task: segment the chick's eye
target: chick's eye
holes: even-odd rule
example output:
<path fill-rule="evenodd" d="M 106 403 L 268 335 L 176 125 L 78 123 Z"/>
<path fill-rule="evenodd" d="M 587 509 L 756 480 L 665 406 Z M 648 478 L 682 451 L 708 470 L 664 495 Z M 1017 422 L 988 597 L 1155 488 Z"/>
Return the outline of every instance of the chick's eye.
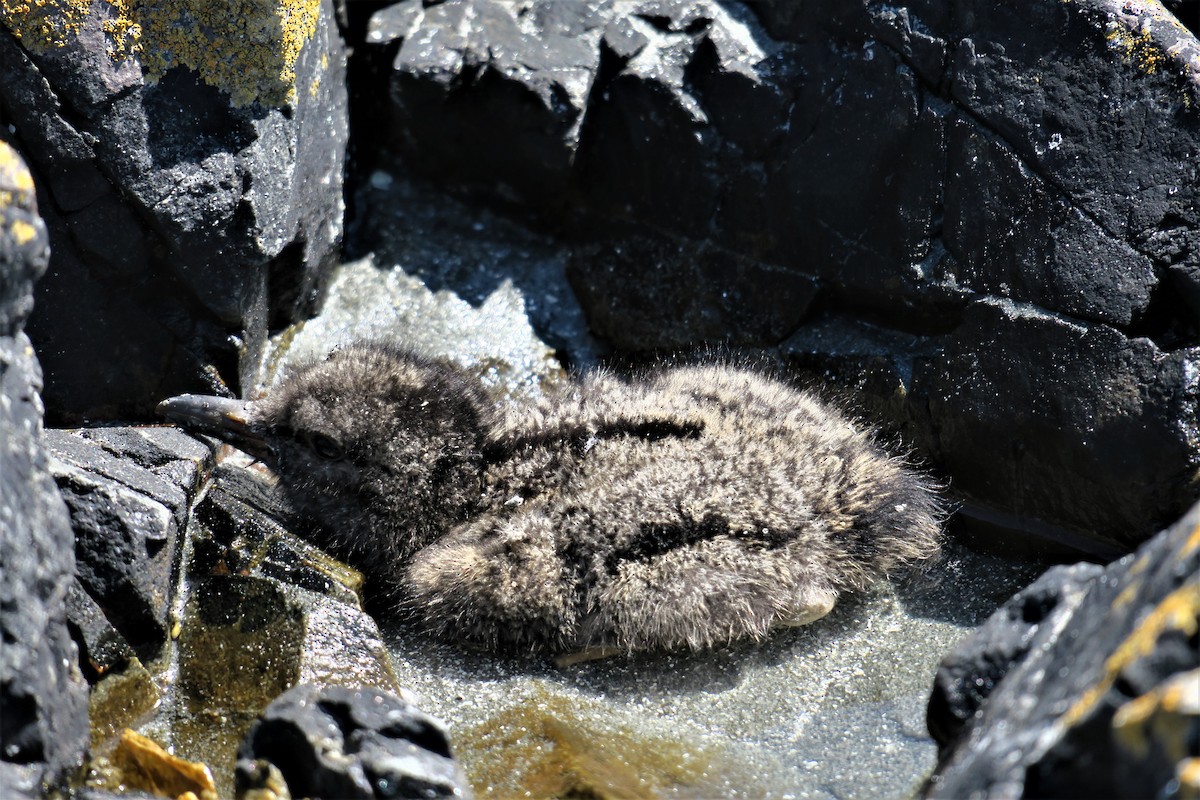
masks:
<path fill-rule="evenodd" d="M 318 433 L 312 434 L 309 438 L 309 444 L 312 450 L 320 457 L 327 460 L 338 460 L 342 458 L 345 452 L 341 443 L 327 435 Z"/>

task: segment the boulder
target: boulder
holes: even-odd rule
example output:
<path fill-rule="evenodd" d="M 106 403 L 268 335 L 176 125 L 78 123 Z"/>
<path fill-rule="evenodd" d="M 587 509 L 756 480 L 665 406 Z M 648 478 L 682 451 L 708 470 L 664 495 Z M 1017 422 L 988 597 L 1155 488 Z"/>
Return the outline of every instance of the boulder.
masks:
<path fill-rule="evenodd" d="M 273 700 L 247 734 L 239 752 L 239 779 L 245 782 L 266 762 L 278 768 L 292 797 L 385 798 L 422 798 L 470 796 L 461 772 L 452 755 L 443 725 L 397 695 L 372 688 L 318 687 L 302 683 Z"/>
<path fill-rule="evenodd" d="M 183 1 L 130 6 L 57 0 L 42 5 L 10 4 L 0 10 L 0 120 L 28 150 L 53 246 L 49 276 L 38 288 L 38 309 L 28 329 L 45 358 L 47 412 L 56 424 L 102 419 L 152 419 L 156 400 L 173 393 L 210 390 L 206 376 L 215 364 L 231 382 L 237 375 L 239 348 L 253 352 L 262 346 L 268 327 L 304 314 L 315 299 L 324 269 L 336 258 L 342 227 L 341 175 L 347 137 L 345 57 L 330 0 L 308 4 L 268 3 L 249 9 Z"/>
<path fill-rule="evenodd" d="M 1200 790 L 1195 771 L 1195 749 L 1200 733 L 1200 509 L 1198 504 L 1179 522 L 1103 570 L 1090 565 L 1054 569 L 1012 599 L 941 662 L 929 708 L 929 727 L 940 746 L 939 766 L 927 786 L 927 798 L 981 796 L 1086 798 L 1107 797 L 1187 796 Z"/>
<path fill-rule="evenodd" d="M 67 630 L 66 606 L 75 564 L 69 516 L 52 478 L 43 440 L 40 367 L 22 327 L 31 309 L 33 283 L 47 267 L 47 231 L 37 212 L 32 176 L 12 147 L 0 140 L 0 433 L 0 610 L 0 794 L 19 797 L 40 795 L 42 787 L 64 789 L 67 776 L 82 763 L 88 746 L 87 686 L 79 670 L 77 649 Z"/>

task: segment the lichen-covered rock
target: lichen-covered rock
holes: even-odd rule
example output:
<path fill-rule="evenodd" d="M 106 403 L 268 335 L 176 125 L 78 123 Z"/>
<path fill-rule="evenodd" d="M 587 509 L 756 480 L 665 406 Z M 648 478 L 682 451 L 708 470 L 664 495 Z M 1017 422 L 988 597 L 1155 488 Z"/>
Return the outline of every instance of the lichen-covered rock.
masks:
<path fill-rule="evenodd" d="M 78 652 L 67 631 L 65 606 L 75 565 L 68 514 L 51 477 L 43 442 L 40 368 L 22 326 L 31 309 L 32 285 L 47 266 L 47 240 L 44 226 L 38 215 L 31 175 L 10 145 L 0 141 L 0 638 L 0 795 L 20 797 L 40 794 L 42 784 L 62 788 L 69 773 L 82 762 L 88 743 L 87 693 L 77 662 Z"/>
<path fill-rule="evenodd" d="M 940 764 L 928 787 L 927 797 L 1147 797 L 1190 796 L 1200 790 L 1196 774 L 1196 746 L 1200 733 L 1200 504 L 1178 522 L 1102 572 L 1088 568 L 1053 571 L 1016 597 L 959 646 L 942 664 L 930 707 L 930 727 L 941 745 Z M 970 699 L 964 695 L 976 679 L 986 687 L 999 676 L 998 684 Z"/>
<path fill-rule="evenodd" d="M 1108 0 L 875 4 L 842 2 L 617 0 L 588 4 L 456 0 L 431 6 L 411 0 L 376 15 L 367 39 L 391 58 L 389 91 L 394 119 L 377 134 L 415 170 L 525 204 L 587 242 L 571 258 L 571 282 L 596 333 L 623 351 L 677 350 L 714 342 L 775 348 L 803 378 L 839 378 L 862 393 L 854 400 L 915 444 L 950 480 L 977 532 L 1021 532 L 1107 557 L 1142 542 L 1197 500 L 1199 483 L 1200 240 L 1200 42 L 1156 2 Z M 1015 407 L 1039 433 L 1030 437 L 1010 416 Z"/>
<path fill-rule="evenodd" d="M 56 0 L 40 4 L 0 3 L 0 119 L 28 149 L 32 169 L 44 185 L 42 203 L 53 247 L 50 275 L 39 287 L 38 311 L 30 321 L 30 335 L 45 355 L 47 407 L 56 422 L 119 417 L 151 419 L 157 398 L 185 389 L 204 390 L 205 367 L 216 364 L 231 378 L 237 374 L 238 342 L 251 352 L 262 345 L 270 319 L 283 323 L 309 307 L 323 271 L 336 257 L 342 229 L 341 177 L 347 134 L 344 50 L 330 0 L 292 0 L 215 4 L 185 0 L 148 4 Z"/>
<path fill-rule="evenodd" d="M 239 752 L 239 772 L 250 774 L 254 761 L 265 761 L 278 768 L 292 797 L 337 798 L 422 798 L 470 796 L 461 772 L 452 755 L 443 725 L 400 697 L 377 689 L 298 685 L 274 700 L 247 734 Z"/>

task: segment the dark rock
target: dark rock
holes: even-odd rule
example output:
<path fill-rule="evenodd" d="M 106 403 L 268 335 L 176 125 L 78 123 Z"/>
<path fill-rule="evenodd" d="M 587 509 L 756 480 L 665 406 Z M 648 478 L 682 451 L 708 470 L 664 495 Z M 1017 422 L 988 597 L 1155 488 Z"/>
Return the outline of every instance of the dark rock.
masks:
<path fill-rule="evenodd" d="M 527 15 L 508 3 L 455 0 L 426 7 L 417 0 L 388 8 L 373 20 L 367 40 L 376 45 L 403 38 L 395 59 L 391 94 L 395 111 L 394 130 L 402 138 L 397 144 L 420 164 L 433 161 L 456 177 L 489 183 L 504 193 L 529 201 L 550 204 L 561 200 L 566 193 L 587 100 L 598 65 L 599 15 L 586 4 L 563 2 L 541 3 Z M 486 127 L 477 125 L 481 113 L 491 119 Z"/>
<path fill-rule="evenodd" d="M 1145 537 L 1146 518 L 1182 514 L 1195 491 L 1200 459 L 1196 374 L 1200 348 L 1164 352 L 1150 338 L 1131 338 L 1104 324 L 1088 323 L 1003 300 L 983 299 L 969 306 L 961 325 L 944 339 L 938 356 L 917 360 L 908 390 L 909 405 L 927 415 L 928 446 L 939 467 L 953 477 L 955 491 L 965 502 L 962 515 L 987 519 L 995 513 L 1036 520 L 1060 530 L 1042 532 L 1067 545 L 1111 557 L 1129 550 Z"/>
<path fill-rule="evenodd" d="M 1158 280 L 1152 260 L 1119 237 L 1112 236 L 1000 142 L 959 119 L 950 130 L 947 156 L 958 167 L 948 176 L 946 190 L 945 244 L 957 263 L 948 277 L 970 292 L 1015 298 L 1077 317 L 1126 327 L 1146 312 Z"/>
<path fill-rule="evenodd" d="M 45 355 L 47 405 L 54 420 L 152 417 L 157 398 L 187 389 L 206 391 L 204 367 L 217 364 L 227 376 L 237 375 L 235 333 L 250 353 L 261 347 L 270 320 L 287 321 L 306 311 L 313 302 L 325 267 L 334 260 L 341 233 L 341 171 L 347 135 L 343 49 L 329 0 L 293 10 L 283 4 L 266 4 L 247 17 L 217 5 L 185 12 L 176 6 L 136 6 L 117 10 L 14 8 L 0 13 L 0 119 L 29 150 L 34 171 L 45 187 L 41 199 L 54 244 L 50 276 L 39 287 L 38 311 L 30 322 L 30 334 Z M 58 14 L 59 25 L 42 25 L 45 13 Z"/>
<path fill-rule="evenodd" d="M 95 600 L 74 580 L 71 585 L 67 600 L 67 618 L 71 633 L 80 650 L 80 661 L 85 675 L 92 684 L 101 677 L 114 669 L 119 669 L 135 657 L 135 652 L 124 637 L 113 626 Z"/>
<path fill-rule="evenodd" d="M 930 707 L 931 727 L 942 748 L 939 766 L 927 788 L 927 797 L 1003 796 L 1008 797 L 1167 797 L 1181 782 L 1193 788 L 1184 770 L 1200 739 L 1200 712 L 1194 695 L 1200 678 L 1200 504 L 1175 525 L 1089 579 L 1090 568 L 1053 571 L 1001 609 L 942 664 Z M 986 684 L 1000 673 L 1004 677 L 990 691 L 973 698 L 970 687 L 977 679 Z"/>
<path fill-rule="evenodd" d="M 177 488 L 190 498 L 195 496 L 212 468 L 213 456 L 211 448 L 173 427 L 137 427 L 118 426 L 81 429 L 75 432 L 85 439 L 97 443 L 106 451 L 121 459 L 127 459 L 135 465 L 148 470 Z"/>
<path fill-rule="evenodd" d="M 1200 168 L 1193 157 L 1197 133 L 1195 101 L 1200 89 L 1179 77 L 1200 70 L 1200 46 L 1158 3 L 1129 4 L 1115 0 L 1089 0 L 1069 5 L 1031 1 L 1020 25 L 1012 25 L 1011 6 L 985 1 L 965 3 L 973 31 L 955 30 L 948 72 L 950 94 L 965 110 L 1004 139 L 1034 172 L 1048 176 L 1079 208 L 1113 236 L 1133 242 L 1169 219 L 1187 220 L 1195 228 Z"/>
<path fill-rule="evenodd" d="M 355 606 L 359 604 L 362 576 L 352 569 L 341 564 L 287 530 L 280 522 L 301 522 L 281 493 L 247 469 L 222 465 L 213 475 L 213 484 L 196 510 L 196 519 L 201 527 L 195 540 L 191 571 L 194 576 L 235 574 L 268 578 Z"/>
<path fill-rule="evenodd" d="M 930 734 L 944 750 L 956 741 L 1006 675 L 1023 661 L 1033 644 L 1056 634 L 1072 616 L 1103 568 L 1096 564 L 1081 563 L 1073 565 L 1053 567 L 1032 584 L 1015 595 L 999 609 L 979 628 L 966 637 L 940 664 L 928 706 L 927 725 Z"/>
<path fill-rule="evenodd" d="M 831 63 L 848 65 L 854 76 L 874 69 L 875 57 L 854 65 L 859 50 L 878 54 L 880 44 L 913 71 L 912 91 L 936 97 L 945 124 L 928 132 L 944 139 L 934 170 L 944 175 L 945 228 L 930 231 L 960 263 L 952 269 L 969 288 L 1169 338 L 1196 337 L 1196 309 L 1179 304 L 1162 280 L 1181 264 L 1196 262 L 1196 162 L 1192 159 L 1199 131 L 1196 81 L 1183 78 L 1200 71 L 1200 43 L 1157 4 L 1095 0 L 1066 4 L 1040 0 L 1025 0 L 1019 7 L 987 0 L 969 0 L 949 7 L 923 2 L 889 5 L 823 3 L 798 13 L 791 4 L 770 0 L 748 0 L 772 35 L 791 42 L 835 40 L 846 47 Z M 826 159 L 835 166 L 859 157 L 857 141 Z M 820 227 L 829 215 L 818 208 L 813 218 Z M 822 66 L 814 72 L 818 79 L 832 73 Z M 842 83 L 833 81 L 844 102 Z M 836 260 L 843 248 L 830 250 Z"/>
<path fill-rule="evenodd" d="M 10 146 L 0 141 L 0 427 L 5 445 L 0 450 L 0 725 L 0 780 L 4 796 L 41 795 L 41 785 L 62 789 L 70 772 L 82 763 L 88 744 L 87 687 L 79 671 L 77 651 L 66 626 L 66 603 L 74 568 L 71 530 L 66 509 L 51 476 L 43 442 L 40 367 L 22 327 L 31 307 L 32 285 L 47 266 L 47 240 L 44 226 L 37 213 L 32 176 Z"/>
<path fill-rule="evenodd" d="M 700 341 L 739 346 L 775 346 L 796 329 L 807 314 L 818 287 L 813 279 L 793 271 L 780 269 L 710 246 L 634 237 L 575 250 L 567 271 L 577 295 L 588 312 L 588 321 L 593 331 L 624 351 L 683 349 Z M 680 282 L 694 290 L 679 291 Z"/>
<path fill-rule="evenodd" d="M 928 419 L 921 416 L 917 404 L 910 404 L 909 394 L 916 365 L 939 355 L 943 345 L 940 337 L 916 335 L 874 325 L 843 314 L 817 314 L 780 346 L 779 353 L 790 371 L 820 393 L 831 396 L 839 404 L 886 424 L 889 435 L 919 448 L 922 453 L 932 453 L 934 443 L 926 437 L 929 427 Z"/>
<path fill-rule="evenodd" d="M 1181 514 L 1194 490 L 1200 455 L 1195 384 L 1198 350 L 1163 351 L 1150 339 L 1127 337 L 1108 325 L 1091 323 L 994 298 L 983 298 L 968 306 L 959 325 L 946 334 L 919 336 L 872 326 L 845 315 L 821 314 L 781 347 L 786 364 L 815 383 L 839 386 L 849 403 L 877 420 L 952 477 L 952 489 L 960 503 L 957 517 L 983 545 L 1013 544 L 1018 534 L 1041 550 L 1112 558 L 1134 547 L 1144 537 L 1145 521 L 1137 517 L 1140 509 L 1161 516 Z"/>
<path fill-rule="evenodd" d="M 173 572 L 182 529 L 186 526 L 191 497 L 212 456 L 204 445 L 168 429 L 155 429 L 145 434 L 133 429 L 88 432 L 47 431 L 47 442 L 53 458 L 50 467 L 68 506 L 75 535 L 76 573 L 83 588 L 102 607 L 104 614 L 144 660 L 155 656 L 167 638 Z"/>
<path fill-rule="evenodd" d="M 382 798 L 460 797 L 469 794 L 461 771 L 452 757 L 443 725 L 396 695 L 373 688 L 352 689 L 344 687 L 319 688 L 300 684 L 273 701 L 248 733 L 239 752 L 239 771 L 248 775 L 256 758 L 277 766 L 293 797 Z"/>

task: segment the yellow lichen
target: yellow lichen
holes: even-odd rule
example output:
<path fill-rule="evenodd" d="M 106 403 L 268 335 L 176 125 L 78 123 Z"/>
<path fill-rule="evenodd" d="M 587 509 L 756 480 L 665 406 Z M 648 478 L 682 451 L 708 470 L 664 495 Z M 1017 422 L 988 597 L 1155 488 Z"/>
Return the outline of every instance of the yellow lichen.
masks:
<path fill-rule="evenodd" d="M 1112 48 L 1120 54 L 1125 62 L 1134 66 L 1144 74 L 1151 75 L 1168 65 L 1169 56 L 1163 52 L 1147 29 L 1131 30 L 1115 20 L 1107 25 L 1106 38 Z"/>
<path fill-rule="evenodd" d="M 1200 549 L 1200 523 L 1193 530 L 1184 544 L 1179 556 L 1181 558 L 1185 558 Z"/>
<path fill-rule="evenodd" d="M 1133 600 L 1141 584 L 1136 581 L 1131 583 L 1122 590 L 1114 600 L 1111 607 L 1115 610 L 1123 607 Z"/>
<path fill-rule="evenodd" d="M 62 47 L 82 29 L 85 20 L 91 13 L 89 0 L 0 0 L 0 20 L 28 50 L 39 52 L 55 47 Z"/>
<path fill-rule="evenodd" d="M 96 12 L 89 0 L 0 0 L 0 21 L 32 52 L 38 53 L 65 46 L 83 30 Z M 99 4 L 100 28 L 106 35 L 106 49 L 109 55 L 116 60 L 127 58 L 137 52 L 140 29 L 134 18 L 133 0 L 105 0 Z"/>
<path fill-rule="evenodd" d="M 37 229 L 29 223 L 23 220 L 17 220 L 12 223 L 10 231 L 15 242 L 19 246 L 23 246 L 33 240 L 37 235 Z"/>
<path fill-rule="evenodd" d="M 1194 634 L 1200 626 L 1200 581 L 1192 581 L 1173 591 L 1155 607 L 1105 661 L 1102 677 L 1062 716 L 1060 723 L 1067 727 L 1071 727 L 1087 716 L 1103 698 L 1125 667 L 1137 659 L 1152 652 L 1160 635 L 1168 630 L 1179 630 L 1189 636 Z"/>
<path fill-rule="evenodd" d="M 1180 791 L 1178 797 L 1182 800 L 1195 800 L 1200 797 L 1200 757 L 1191 757 L 1183 760 L 1176 765 L 1176 777 L 1180 785 Z"/>
<path fill-rule="evenodd" d="M 97 26 L 105 33 L 108 53 L 116 60 L 139 56 L 147 82 L 154 83 L 171 69 L 181 67 L 195 71 L 204 82 L 226 91 L 236 106 L 257 102 L 274 106 L 293 103 L 296 98 L 296 63 L 303 48 L 315 35 L 320 15 L 320 0 L 232 0 L 220 4 L 202 0 L 106 0 L 93 6 L 89 0 L 0 0 L 0 23 L 13 32 L 26 48 L 35 53 L 65 46 L 87 26 Z M 309 88 L 319 87 L 319 77 Z"/>
<path fill-rule="evenodd" d="M 1152 690 L 1122 705 L 1114 715 L 1112 725 L 1118 741 L 1138 758 L 1144 758 L 1149 750 L 1151 741 L 1157 741 L 1171 760 L 1179 761 L 1187 755 L 1187 732 L 1193 720 L 1200 715 L 1200 668 L 1176 674 Z"/>
<path fill-rule="evenodd" d="M 35 209 L 35 193 L 33 180 L 29 170 L 13 148 L 4 142 L 0 142 L 0 209 L 13 207 L 31 210 Z"/>
<path fill-rule="evenodd" d="M 265 105 L 291 104 L 296 100 L 295 65 L 303 47 L 315 34 L 320 12 L 320 0 L 234 0 L 224 3 L 212 3 L 207 0 L 178 0 L 169 3 L 145 4 L 141 8 L 143 63 L 149 81 L 155 81 L 175 66 L 195 70 L 203 81 L 228 91 L 235 106 L 257 101 Z"/>
<path fill-rule="evenodd" d="M 140 52 L 141 25 L 136 21 L 135 10 L 133 6 L 134 0 L 108 0 L 115 13 L 102 21 L 101 26 L 106 35 L 108 54 L 115 60 L 122 60 Z"/>

